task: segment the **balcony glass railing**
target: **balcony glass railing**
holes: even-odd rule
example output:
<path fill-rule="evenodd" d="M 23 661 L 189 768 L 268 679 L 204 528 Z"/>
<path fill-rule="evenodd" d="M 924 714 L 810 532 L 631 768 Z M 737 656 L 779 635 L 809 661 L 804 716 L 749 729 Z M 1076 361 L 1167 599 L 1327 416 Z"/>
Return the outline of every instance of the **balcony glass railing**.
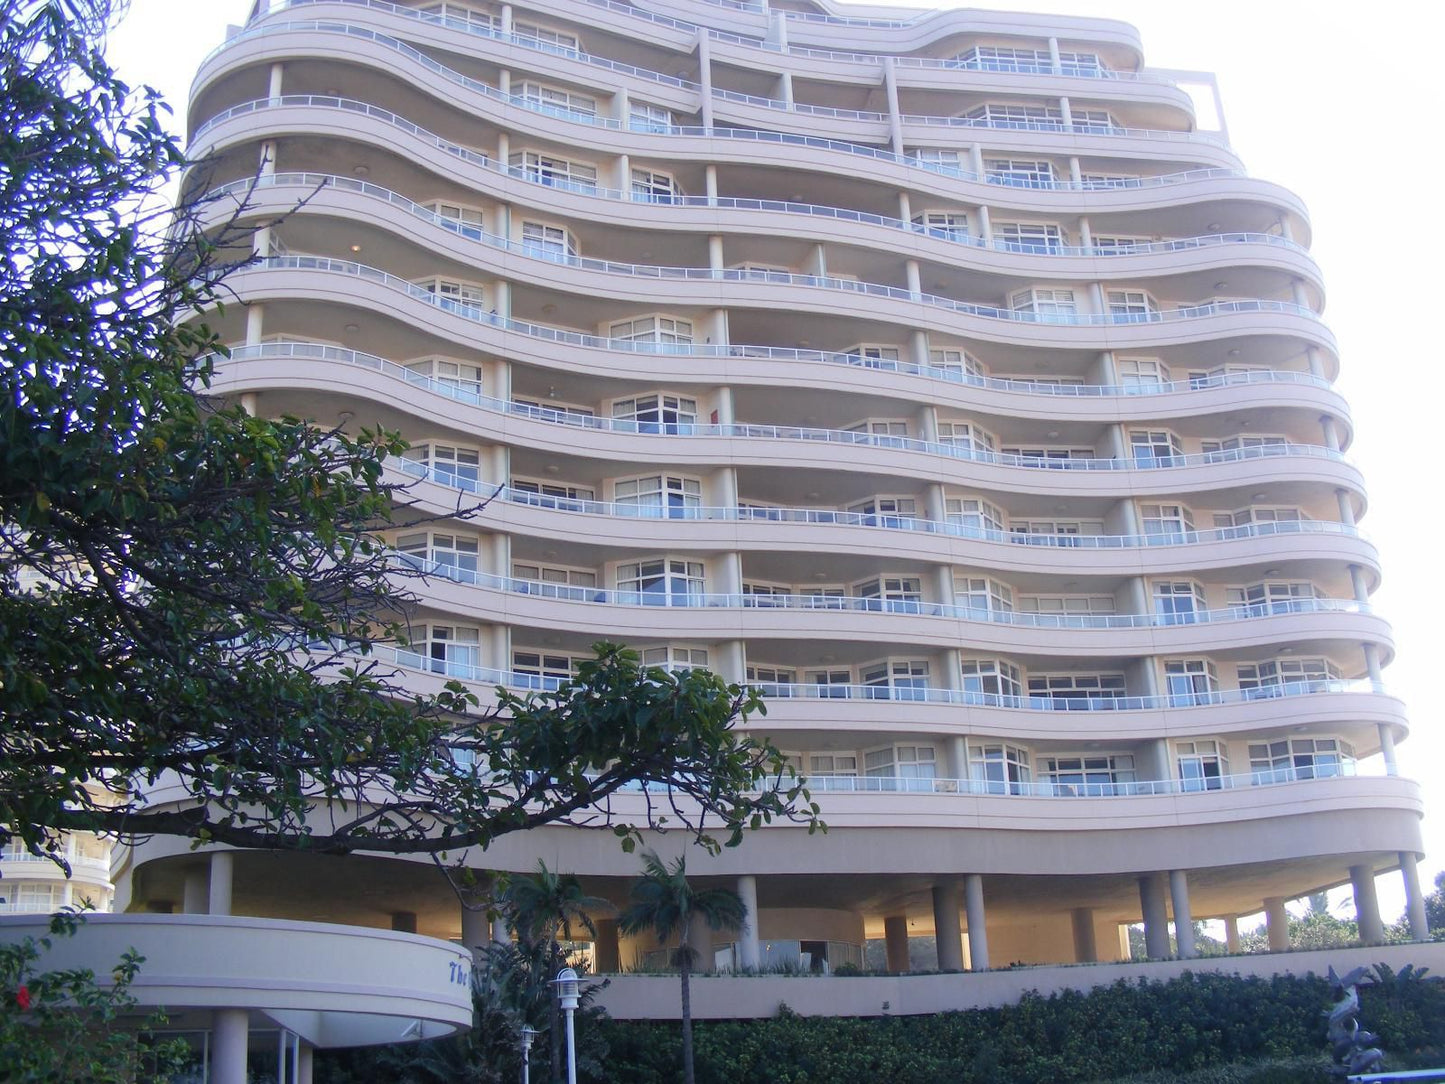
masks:
<path fill-rule="evenodd" d="M 1373 614 L 1371 604 L 1350 599 L 1304 598 L 1210 610 L 1139 614 L 1064 614 L 995 610 L 910 599 L 865 596 L 761 595 L 680 590 L 661 584 L 655 589 L 620 589 L 572 585 L 502 576 L 393 551 L 390 558 L 400 567 L 413 569 L 430 576 L 509 593 L 582 603 L 637 607 L 733 609 L 738 610 L 855 612 L 943 618 L 973 623 L 1045 629 L 1086 629 L 1105 630 L 1159 628 L 1234 622 L 1284 615 L 1326 613 Z M 644 505 L 636 507 L 636 518 L 667 518 L 668 508 Z M 426 466 L 405 461 L 407 472 L 426 471 Z"/>
<path fill-rule="evenodd" d="M 885 703 L 922 703 L 1029 711 L 1159 711 L 1197 708 L 1304 696 L 1355 695 L 1391 695 L 1383 683 L 1364 679 L 1289 682 L 1257 689 L 1238 689 L 1185 692 L 1148 696 L 1057 698 L 1013 695 L 933 687 L 914 688 L 832 684 L 753 682 L 766 698 L 794 700 L 855 700 Z M 507 671 L 449 659 L 432 658 L 419 651 L 381 645 L 373 648 L 372 654 L 403 669 L 439 675 L 489 687 L 502 686 L 518 690 L 555 691 L 565 683 L 562 678 Z M 1208 789 L 1206 781 L 1189 781 L 1199 789 Z"/>
<path fill-rule="evenodd" d="M 1187 779 L 1067 782 L 1044 779 L 1021 781 L 1016 780 L 837 776 L 809 776 L 806 783 L 813 793 L 910 793 L 1057 798 L 1112 798 L 1203 793 L 1353 776 L 1358 775 L 1355 761 L 1343 760 L 1339 762 L 1267 770 L 1234 775 Z"/>

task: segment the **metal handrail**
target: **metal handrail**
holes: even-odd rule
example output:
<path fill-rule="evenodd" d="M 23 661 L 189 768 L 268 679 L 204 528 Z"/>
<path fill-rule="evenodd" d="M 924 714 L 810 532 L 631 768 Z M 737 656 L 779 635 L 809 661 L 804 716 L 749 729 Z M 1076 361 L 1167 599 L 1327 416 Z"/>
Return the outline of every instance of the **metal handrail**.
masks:
<path fill-rule="evenodd" d="M 857 612 L 945 618 L 971 623 L 1045 629 L 1139 629 L 1227 623 L 1293 614 L 1328 613 L 1374 614 L 1371 604 L 1350 599 L 1304 598 L 1181 613 L 1115 614 L 1060 614 L 994 610 L 925 601 L 862 596 L 758 595 L 735 593 L 649 591 L 577 586 L 494 574 L 391 550 L 390 557 L 397 565 L 456 582 L 503 592 L 581 603 L 617 606 L 747 610 Z M 404 472 L 411 474 L 426 466 L 402 459 Z"/>
<path fill-rule="evenodd" d="M 991 241 L 979 236 L 870 213 L 790 201 L 719 197 L 714 198 L 683 196 L 641 199 L 634 193 L 598 188 L 587 193 L 601 198 L 679 206 L 778 211 L 877 225 L 969 247 L 1027 255 L 1079 257 L 1111 257 L 1186 251 L 1240 244 L 1264 245 L 1309 254 L 1307 248 L 1279 235 L 1255 232 L 1233 232 L 1123 245 L 1095 246 L 1012 242 L 997 238 Z M 442 216 L 400 194 L 373 183 L 342 175 L 290 171 L 231 181 L 210 191 L 207 196 L 243 196 L 258 187 L 300 185 L 310 188 L 329 186 L 359 192 L 405 208 L 411 213 L 468 238 L 537 257 L 536 247 L 491 234 L 479 227 Z M 679 277 L 672 272 L 683 270 L 695 273 L 681 277 L 725 278 L 730 276 L 704 268 L 666 268 L 653 265 L 637 265 L 546 253 L 539 255 L 551 261 L 651 277 Z M 486 169 L 550 188 L 528 169 L 487 161 Z M 730 270 L 733 280 L 772 281 L 782 272 Z"/>
<path fill-rule="evenodd" d="M 1320 321 L 1320 316 L 1302 305 L 1263 299 L 1228 300 L 1138 314 L 1090 313 L 1059 314 L 1026 312 L 964 302 L 927 294 L 913 294 L 905 289 L 848 280 L 789 274 L 788 281 L 793 285 L 885 297 L 990 320 L 1052 326 L 1115 327 L 1147 323 L 1175 323 L 1217 316 L 1250 313 L 1283 313 Z M 761 355 L 742 345 L 681 343 L 642 343 L 566 331 L 499 316 L 479 305 L 459 303 L 436 295 L 410 281 L 363 264 L 326 257 L 296 254 L 258 258 L 257 266 L 332 271 L 356 275 L 393 287 L 469 318 L 531 335 L 634 352 L 721 357 L 779 356 L 771 353 Z M 717 273 L 717 277 L 741 282 L 746 272 L 730 269 Z M 1257 455 L 1242 455 L 1246 459 L 1274 453 L 1251 448 Z M 801 351 L 806 356 L 821 352 Z M 1049 461 L 1054 464 L 1080 461 Z"/>
<path fill-rule="evenodd" d="M 797 700 L 831 700 L 848 699 L 898 703 L 931 703 L 1025 711 L 1141 711 L 1180 710 L 1304 696 L 1331 695 L 1391 695 L 1383 683 L 1366 679 L 1330 680 L 1285 683 L 1256 689 L 1173 693 L 1168 695 L 1055 699 L 1043 697 L 1015 696 L 936 687 L 908 688 L 887 686 L 751 682 L 766 698 Z M 373 656 L 387 660 L 404 669 L 438 674 L 478 684 L 534 691 L 556 691 L 566 683 L 564 679 L 428 658 L 425 654 L 402 647 L 378 645 L 371 649 Z"/>

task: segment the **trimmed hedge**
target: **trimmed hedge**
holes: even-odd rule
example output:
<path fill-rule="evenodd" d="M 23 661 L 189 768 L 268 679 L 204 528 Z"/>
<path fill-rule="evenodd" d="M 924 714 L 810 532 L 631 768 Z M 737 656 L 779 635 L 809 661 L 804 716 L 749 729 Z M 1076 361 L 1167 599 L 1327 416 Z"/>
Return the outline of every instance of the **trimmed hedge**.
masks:
<path fill-rule="evenodd" d="M 880 1080 L 895 1084 L 950 1084 L 1090 1082 L 1140 1075 L 1141 1081 L 1177 1079 L 1200 1071 L 1199 1082 L 1278 1084 L 1327 1080 L 1323 1012 L 1331 997 L 1323 979 L 1283 977 L 1262 979 L 1201 973 L 1163 982 L 1119 983 L 1087 993 L 1030 994 L 1013 1006 L 923 1016 L 854 1019 L 798 1016 L 785 1010 L 768 1020 L 700 1022 L 695 1025 L 697 1084 L 828 1084 Z M 1383 1047 L 1397 1065 L 1424 1048 L 1445 1048 L 1445 983 L 1428 980 L 1361 989 L 1363 1025 L 1380 1034 Z M 679 1024 L 607 1021 L 601 1024 L 610 1049 L 604 1076 L 588 1084 L 675 1084 L 681 1062 Z"/>

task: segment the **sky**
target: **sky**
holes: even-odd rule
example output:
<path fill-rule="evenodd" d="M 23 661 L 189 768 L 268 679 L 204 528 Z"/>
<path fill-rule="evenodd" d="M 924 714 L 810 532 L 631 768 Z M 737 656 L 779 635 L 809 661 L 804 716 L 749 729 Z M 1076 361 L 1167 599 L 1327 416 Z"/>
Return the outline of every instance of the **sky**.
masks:
<path fill-rule="evenodd" d="M 1339 340 L 1342 372 L 1338 385 L 1352 405 L 1355 439 L 1349 451 L 1364 472 L 1370 505 L 1360 524 L 1379 547 L 1385 575 L 1373 602 L 1395 628 L 1397 656 L 1384 678 L 1409 707 L 1413 735 L 1399 747 L 1400 771 L 1426 784 L 1424 887 L 1445 867 L 1445 793 L 1432 791 L 1433 773 L 1445 753 L 1443 723 L 1430 711 L 1426 679 L 1432 650 L 1445 644 L 1436 609 L 1445 601 L 1434 567 L 1445 526 L 1439 474 L 1445 456 L 1428 443 L 1445 410 L 1445 365 L 1428 329 L 1444 299 L 1426 290 L 1419 299 L 1403 287 L 1410 281 L 1442 287 L 1441 263 L 1413 228 L 1364 226 L 1383 207 L 1411 207 L 1416 220 L 1435 217 L 1430 208 L 1442 199 L 1445 153 L 1435 141 L 1445 106 L 1435 47 L 1445 38 L 1445 3 L 1378 0 L 1367 8 L 1334 0 L 1087 0 L 1039 0 L 1030 4 L 999 1 L 984 7 L 1120 19 L 1138 27 L 1150 67 L 1214 71 L 1218 77 L 1231 141 L 1251 174 L 1283 185 L 1301 196 L 1312 214 L 1314 254 L 1323 270 L 1327 293 L 1325 319 Z M 173 104 L 180 124 L 191 77 L 205 54 L 224 40 L 226 26 L 243 22 L 252 0 L 131 0 L 131 11 L 110 37 L 110 60 L 128 81 L 154 86 Z M 1391 917 L 1404 905 L 1397 876 L 1379 879 L 1382 912 Z M 1405 49 L 1404 36 L 1421 45 Z"/>

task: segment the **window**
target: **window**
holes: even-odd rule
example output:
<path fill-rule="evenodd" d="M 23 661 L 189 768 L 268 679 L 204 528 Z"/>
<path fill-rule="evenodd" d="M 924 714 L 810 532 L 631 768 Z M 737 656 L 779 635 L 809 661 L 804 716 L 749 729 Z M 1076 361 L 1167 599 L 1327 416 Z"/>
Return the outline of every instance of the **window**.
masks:
<path fill-rule="evenodd" d="M 1145 251 L 1152 242 L 1148 237 L 1114 235 L 1108 236 L 1096 236 L 1091 237 L 1091 247 L 1095 254 L 1104 256 L 1126 254 L 1136 251 Z"/>
<path fill-rule="evenodd" d="M 975 620 L 988 620 L 992 613 L 1010 613 L 1014 610 L 1012 589 L 1008 585 L 990 578 L 954 576 L 954 601 L 956 606 L 966 611 L 969 618 Z"/>
<path fill-rule="evenodd" d="M 1132 187 L 1137 187 L 1141 182 L 1141 177 L 1137 175 L 1112 173 L 1086 173 L 1081 175 L 1081 186 L 1086 189 L 1108 189 Z"/>
<path fill-rule="evenodd" d="M 957 150 L 938 148 L 917 148 L 910 152 L 910 157 L 921 167 L 943 173 L 960 173 L 960 160 Z"/>
<path fill-rule="evenodd" d="M 1200 448 L 1205 454 L 1223 459 L 1253 458 L 1287 453 L 1288 442 L 1286 437 L 1279 435 L 1259 435 L 1234 437 L 1221 441 L 1203 441 Z"/>
<path fill-rule="evenodd" d="M 852 589 L 855 596 L 865 600 L 864 606 L 868 609 L 910 613 L 919 613 L 922 596 L 920 579 L 913 577 L 884 576 L 877 579 L 871 579 L 854 585 Z"/>
<path fill-rule="evenodd" d="M 1254 785 L 1339 776 L 1345 774 L 1353 774 L 1355 760 L 1351 746 L 1336 738 L 1282 740 L 1266 743 L 1249 743 L 1251 780 Z"/>
<path fill-rule="evenodd" d="M 657 344 L 663 346 L 693 343 L 693 325 L 689 320 L 658 315 L 652 315 L 611 323 L 608 327 L 608 338 L 638 344 Z"/>
<path fill-rule="evenodd" d="M 781 689 L 777 686 L 789 686 L 796 683 L 796 670 L 767 665 L 749 665 L 746 670 L 747 683 L 761 686 L 769 696 L 792 696 L 792 689 Z"/>
<path fill-rule="evenodd" d="M 985 794 L 1022 794 L 1030 790 L 1031 776 L 1028 750 L 1005 743 L 989 743 L 969 746 L 970 778 Z"/>
<path fill-rule="evenodd" d="M 776 608 L 789 606 L 793 594 L 790 586 L 786 585 L 745 582 L 742 586 L 742 593 L 745 599 L 745 605 L 754 608 Z"/>
<path fill-rule="evenodd" d="M 1122 130 L 1116 120 L 1106 111 L 1100 110 L 1072 109 L 1070 116 L 1073 131 L 1082 131 L 1106 133 Z"/>
<path fill-rule="evenodd" d="M 590 569 L 551 566 L 513 562 L 512 576 L 521 582 L 512 584 L 513 589 L 525 593 L 534 593 L 549 597 L 558 597 L 585 601 L 598 600 L 596 572 Z"/>
<path fill-rule="evenodd" d="M 1068 469 L 1071 461 L 1090 460 L 1094 457 L 1094 449 L 1090 448 L 1047 446 L 1005 446 L 1002 450 L 1003 455 L 1017 457 L 1019 466 L 1050 469 Z"/>
<path fill-rule="evenodd" d="M 579 47 L 579 39 L 573 34 L 552 28 L 526 22 L 516 21 L 513 25 L 513 34 L 520 38 L 528 39 L 528 44 L 556 46 L 558 51 L 563 50 L 571 52 L 577 51 Z"/>
<path fill-rule="evenodd" d="M 542 258 L 563 258 L 576 255 L 578 250 L 574 238 L 565 228 L 538 222 L 523 221 L 521 235 L 523 251 L 530 256 Z"/>
<path fill-rule="evenodd" d="M 969 382 L 983 381 L 987 374 L 982 364 L 965 351 L 959 349 L 943 348 L 929 349 L 929 367 L 941 370 L 950 377 Z"/>
<path fill-rule="evenodd" d="M 484 211 L 480 208 L 442 202 L 435 202 L 424 205 L 425 207 L 444 219 L 465 224 L 470 226 L 481 227 L 485 225 Z M 472 231 L 472 236 L 480 236 L 480 230 Z"/>
<path fill-rule="evenodd" d="M 1140 508 L 1142 528 L 1148 544 L 1167 544 L 1184 542 L 1187 533 L 1195 530 L 1191 511 L 1183 505 L 1163 504 L 1143 504 Z"/>
<path fill-rule="evenodd" d="M 1158 312 L 1156 304 L 1150 295 L 1143 291 L 1125 290 L 1109 290 L 1106 294 L 1107 311 L 1113 323 L 1138 323 L 1158 319 Z"/>
<path fill-rule="evenodd" d="M 1102 521 L 1085 521 L 1029 520 L 1012 520 L 1009 526 L 1010 541 L 1018 544 L 1047 545 L 1062 547 L 1077 547 L 1080 543 L 1080 536 L 1101 536 L 1105 533 Z"/>
<path fill-rule="evenodd" d="M 12 882 L 8 882 L 5 891 L 0 896 L 0 911 L 15 913 L 50 913 L 60 909 L 64 902 L 63 886 L 59 884 Z"/>
<path fill-rule="evenodd" d="M 924 232 L 951 240 L 965 240 L 969 234 L 967 214 L 962 212 L 946 211 L 926 211 L 912 217 L 912 223 Z"/>
<path fill-rule="evenodd" d="M 480 629 L 473 627 L 446 625 L 429 625 L 421 628 L 422 637 L 416 643 L 424 660 L 424 667 L 434 672 L 456 677 L 473 677 L 480 664 Z"/>
<path fill-rule="evenodd" d="M 1077 627 L 1087 624 L 1086 618 L 1116 614 L 1116 601 L 1112 595 L 1034 595 L 1020 597 L 1019 602 L 1020 611 L 1038 614 L 1045 618 L 1052 618 L 1059 627 Z"/>
<path fill-rule="evenodd" d="M 1170 378 L 1169 370 L 1159 358 L 1119 358 L 1116 363 L 1119 382 L 1126 394 L 1146 394 L 1160 391 Z"/>
<path fill-rule="evenodd" d="M 1310 519 L 1299 508 L 1287 507 L 1268 507 L 1252 506 L 1234 512 L 1216 513 L 1213 518 L 1216 528 L 1226 528 L 1256 524 L 1295 523 Z"/>
<path fill-rule="evenodd" d="M 1339 671 L 1330 660 L 1321 657 L 1272 660 L 1253 664 L 1242 664 L 1237 667 L 1239 688 L 1251 699 L 1283 695 L 1294 687 L 1294 691 L 1307 691 L 1321 683 L 1339 680 Z"/>
<path fill-rule="evenodd" d="M 969 111 L 964 116 L 969 120 L 987 127 L 1017 130 L 1036 130 L 1055 131 L 1063 129 L 1063 115 L 1059 107 L 1051 106 L 989 103 Z"/>
<path fill-rule="evenodd" d="M 1001 659 L 963 659 L 961 665 L 964 692 L 976 694 L 981 698 L 977 702 L 988 702 L 984 698 L 1008 697 L 1017 699 L 1022 693 L 1019 667 Z"/>
<path fill-rule="evenodd" d="M 1057 710 L 1103 710 L 1115 707 L 1126 695 L 1125 677 L 1122 673 L 1114 674 L 1083 674 L 1031 675 L 1028 680 L 1028 692 L 1031 707 L 1041 707 Z"/>
<path fill-rule="evenodd" d="M 1187 792 L 1221 789 L 1228 774 L 1228 763 L 1222 743 L 1212 740 L 1183 741 L 1175 744 L 1181 789 Z"/>
<path fill-rule="evenodd" d="M 647 169 L 633 168 L 631 172 L 631 194 L 633 200 L 642 202 L 671 203 L 680 198 L 681 194 L 673 177 L 667 173 Z"/>
<path fill-rule="evenodd" d="M 979 45 L 957 55 L 956 59 L 961 66 L 973 70 L 1035 74 L 1053 74 L 1055 70 L 1054 62 L 1049 51 L 1043 50 Z M 1105 70 L 1098 56 L 1090 53 L 1060 51 L 1057 71 L 1063 75 L 1083 76 L 1098 76 Z"/>
<path fill-rule="evenodd" d="M 1247 383 L 1258 378 L 1253 374 L 1270 372 L 1266 368 L 1257 366 L 1228 365 L 1208 370 L 1191 370 L 1188 375 L 1191 387 L 1195 389 L 1241 383 Z"/>
<path fill-rule="evenodd" d="M 643 666 L 658 667 L 674 672 L 681 672 L 697 668 L 706 668 L 708 664 L 708 651 L 704 648 L 698 648 L 673 645 L 643 649 L 641 654 Z"/>
<path fill-rule="evenodd" d="M 1054 793 L 1066 796 L 1109 796 L 1132 791 L 1128 784 L 1135 782 L 1134 757 L 1130 754 L 1088 754 L 1041 757 L 1038 763 L 1041 780 L 1052 784 Z"/>
<path fill-rule="evenodd" d="M 906 660 L 902 661 L 890 661 L 862 668 L 861 684 L 868 688 L 870 697 L 899 700 L 923 700 L 928 683 L 929 665 L 925 660 Z"/>
<path fill-rule="evenodd" d="M 1191 581 L 1156 581 L 1153 586 L 1154 613 L 1161 617 L 1161 624 L 1170 625 L 1194 623 L 1198 620 L 1198 615 L 1205 610 L 1205 601 L 1202 586 Z"/>
<path fill-rule="evenodd" d="M 422 444 L 411 447 L 408 454 L 428 467 L 432 478 L 442 484 L 474 491 L 480 478 L 479 450 L 440 444 Z"/>
<path fill-rule="evenodd" d="M 510 155 L 510 165 L 528 180 L 551 186 L 587 192 L 596 191 L 597 168 L 591 164 L 576 162 L 537 152 L 527 151 Z"/>
<path fill-rule="evenodd" d="M 821 698 L 850 698 L 852 694 L 852 672 L 845 669 L 835 670 L 808 671 L 807 682 L 815 687 L 814 694 Z"/>
<path fill-rule="evenodd" d="M 1132 457 L 1137 467 L 1159 467 L 1176 465 L 1175 461 L 1183 455 L 1182 445 L 1178 437 L 1167 431 L 1130 431 L 1129 436 Z"/>
<path fill-rule="evenodd" d="M 887 497 L 881 496 L 868 499 L 848 506 L 847 511 L 862 518 L 861 525 L 905 528 L 914 522 L 916 511 L 915 499 L 906 497 Z"/>
<path fill-rule="evenodd" d="M 1069 323 L 1077 311 L 1073 291 L 1065 289 L 1036 288 L 1014 292 L 1010 297 L 1010 306 L 1014 312 L 1031 314 L 1037 318 L 1036 322 L 1049 323 Z"/>
<path fill-rule="evenodd" d="M 1046 223 L 1004 222 L 994 226 L 995 246 L 1006 250 L 1027 253 L 1056 253 L 1065 246 L 1065 237 L 1059 226 Z"/>
<path fill-rule="evenodd" d="M 855 344 L 844 351 L 850 362 L 869 368 L 896 370 L 900 354 L 897 347 L 879 344 Z"/>
<path fill-rule="evenodd" d="M 595 492 L 592 488 L 520 478 L 513 478 L 510 483 L 512 499 L 520 499 L 524 502 L 544 507 L 581 510 L 581 502 L 590 502 L 595 498 Z"/>
<path fill-rule="evenodd" d="M 933 790 L 931 781 L 936 775 L 935 748 L 928 745 L 898 745 L 864 752 L 865 776 L 878 780 L 897 780 L 893 785 L 879 784 L 883 789 L 916 790 Z"/>
<path fill-rule="evenodd" d="M 461 24 L 465 29 L 490 30 L 495 24 L 494 17 L 488 12 L 453 3 L 448 2 L 430 4 L 419 8 L 424 17 L 431 16 L 449 25 Z"/>
<path fill-rule="evenodd" d="M 856 754 L 835 754 L 814 754 L 809 757 L 809 767 L 808 776 L 813 777 L 856 777 L 858 773 L 858 759 Z"/>
<path fill-rule="evenodd" d="M 992 533 L 1002 532 L 1004 524 L 1004 516 L 997 506 L 980 498 L 950 498 L 945 501 L 946 522 L 957 525 L 967 534 L 987 537 Z"/>
<path fill-rule="evenodd" d="M 479 564 L 479 542 L 478 537 L 439 532 L 417 532 L 398 536 L 395 549 L 408 557 L 415 566 L 457 579 L 475 582 Z"/>
<path fill-rule="evenodd" d="M 644 561 L 622 564 L 617 567 L 617 598 L 620 603 L 656 606 L 692 606 L 700 604 L 698 598 L 705 590 L 703 563 L 671 558 L 656 558 Z"/>
<path fill-rule="evenodd" d="M 574 425 L 587 425 L 587 419 L 595 418 L 595 411 L 588 407 L 550 399 L 543 401 L 514 397 L 511 402 L 512 412 L 556 423 Z"/>
<path fill-rule="evenodd" d="M 1250 615 L 1299 612 L 1306 608 L 1311 600 L 1323 596 L 1312 583 L 1299 581 L 1277 581 L 1226 588 L 1226 600 L 1230 607 L 1239 609 Z"/>
<path fill-rule="evenodd" d="M 864 434 L 868 437 L 867 443 L 885 447 L 904 447 L 908 431 L 907 423 L 903 421 L 866 421 L 848 427 L 846 431 L 851 433 Z"/>
<path fill-rule="evenodd" d="M 423 280 L 415 284 L 423 288 L 441 303 L 442 307 L 452 310 L 460 308 L 464 311 L 482 307 L 485 303 L 484 289 L 481 285 L 441 279 Z"/>
<path fill-rule="evenodd" d="M 612 418 L 627 422 L 631 422 L 637 431 L 644 433 L 689 434 L 697 420 L 697 405 L 694 399 L 672 395 L 655 393 L 648 395 L 614 401 L 612 405 Z"/>
<path fill-rule="evenodd" d="M 432 389 L 462 401 L 479 402 L 483 388 L 481 366 L 440 358 L 425 358 L 406 363 L 405 367 L 409 374 L 408 381 L 427 382 Z"/>
<path fill-rule="evenodd" d="M 629 104 L 629 128 L 634 131 L 654 133 L 665 133 L 671 130 L 673 123 L 673 116 L 670 110 L 662 106 L 631 100 Z"/>
<path fill-rule="evenodd" d="M 940 443 L 975 452 L 991 454 L 996 451 L 997 446 L 995 437 L 975 424 L 968 422 L 938 422 L 938 439 Z"/>
<path fill-rule="evenodd" d="M 576 673 L 581 659 L 562 654 L 546 654 L 539 651 L 514 650 L 512 664 L 513 681 L 526 688 L 555 688 L 557 684 L 570 680 Z"/>
<path fill-rule="evenodd" d="M 560 87 L 528 81 L 522 84 L 518 95 L 522 100 L 543 112 L 569 119 L 583 118 L 590 119 L 596 116 L 596 100 L 590 96 L 570 91 Z"/>
<path fill-rule="evenodd" d="M 1054 169 L 1051 162 L 1044 160 L 1022 160 L 1005 159 L 986 161 L 986 182 L 1013 187 L 1036 188 L 1052 188 L 1055 183 Z"/>
<path fill-rule="evenodd" d="M 1189 706 L 1213 702 L 1218 688 L 1217 674 L 1213 663 L 1205 659 L 1165 660 L 1165 673 L 1166 693 L 1172 706 Z"/>
<path fill-rule="evenodd" d="M 659 518 L 695 518 L 701 505 L 701 483 L 697 479 L 669 476 L 648 476 L 642 478 L 618 480 L 614 485 L 614 500 L 620 506 L 635 510 L 631 514 Z"/>

